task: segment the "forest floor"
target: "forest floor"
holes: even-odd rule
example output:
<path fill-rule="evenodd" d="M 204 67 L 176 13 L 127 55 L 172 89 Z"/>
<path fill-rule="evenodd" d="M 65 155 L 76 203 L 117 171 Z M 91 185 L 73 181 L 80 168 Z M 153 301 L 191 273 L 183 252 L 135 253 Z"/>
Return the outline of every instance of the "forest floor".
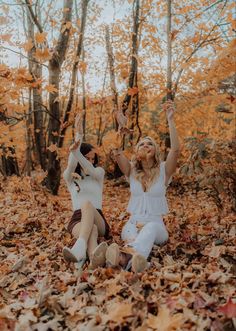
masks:
<path fill-rule="evenodd" d="M 40 184 L 39 174 L 31 179 L 27 177 L 23 178 L 12 177 L 6 181 L 0 180 L 0 205 L 1 209 L 0 236 L 1 241 L 0 252 L 1 267 L 0 272 L 0 330 L 18 330 L 22 331 L 33 330 L 73 330 L 84 331 L 117 330 L 134 330 L 138 331 L 155 330 L 161 331 L 186 330 L 234 331 L 236 327 L 235 310 L 235 276 L 236 272 L 234 243 L 236 231 L 235 217 L 226 201 L 224 210 L 219 210 L 212 199 L 204 192 L 184 183 L 180 185 L 177 178 L 168 190 L 167 195 L 171 212 L 164 219 L 169 232 L 169 242 L 162 247 L 154 247 L 150 258 L 151 264 L 149 269 L 143 273 L 137 274 L 118 269 L 105 268 L 77 270 L 74 265 L 65 263 L 62 256 L 62 247 L 73 242 L 65 228 L 71 215 L 71 199 L 63 183 L 58 196 L 51 196 Z M 122 227 L 129 215 L 125 212 L 129 196 L 128 186 L 121 183 L 107 180 L 104 189 L 104 213 L 111 226 L 114 240 L 122 245 L 119 235 Z"/>

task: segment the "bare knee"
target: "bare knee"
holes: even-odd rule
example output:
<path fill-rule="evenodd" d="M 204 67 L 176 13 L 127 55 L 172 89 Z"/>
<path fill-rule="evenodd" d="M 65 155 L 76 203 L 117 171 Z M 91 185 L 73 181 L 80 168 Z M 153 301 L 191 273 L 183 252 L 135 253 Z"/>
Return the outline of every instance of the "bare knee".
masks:
<path fill-rule="evenodd" d="M 94 208 L 91 202 L 87 200 L 83 202 L 81 206 L 81 211 L 84 212 L 82 211 L 94 210 Z"/>

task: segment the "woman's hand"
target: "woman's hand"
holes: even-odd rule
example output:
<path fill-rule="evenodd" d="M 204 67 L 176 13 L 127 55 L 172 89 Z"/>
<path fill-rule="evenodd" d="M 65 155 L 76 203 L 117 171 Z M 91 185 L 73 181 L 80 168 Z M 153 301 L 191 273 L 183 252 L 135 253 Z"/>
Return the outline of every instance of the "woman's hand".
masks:
<path fill-rule="evenodd" d="M 174 113 L 176 110 L 174 103 L 172 100 L 170 100 L 166 101 L 163 105 L 163 108 L 166 112 L 167 119 L 169 122 L 172 118 L 173 120 Z"/>
<path fill-rule="evenodd" d="M 80 141 L 79 139 L 73 143 L 69 148 L 69 151 L 73 151 L 77 149 L 79 147 Z"/>
<path fill-rule="evenodd" d="M 121 155 L 122 151 L 119 149 L 115 148 L 110 151 L 110 156 L 113 161 L 113 162 L 117 162 L 117 158 Z"/>

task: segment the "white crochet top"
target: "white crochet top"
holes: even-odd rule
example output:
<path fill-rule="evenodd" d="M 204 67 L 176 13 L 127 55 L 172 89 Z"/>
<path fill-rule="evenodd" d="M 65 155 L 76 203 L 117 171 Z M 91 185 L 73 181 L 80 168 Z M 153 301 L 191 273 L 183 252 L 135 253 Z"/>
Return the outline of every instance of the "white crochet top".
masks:
<path fill-rule="evenodd" d="M 103 168 L 99 167 L 95 167 L 84 157 L 80 151 L 80 147 L 82 140 L 82 136 L 77 133 L 76 136 L 76 141 L 80 140 L 79 147 L 75 150 L 70 152 L 67 167 L 63 174 L 63 176 L 67 184 L 68 189 L 71 195 L 73 209 L 74 211 L 81 208 L 81 205 L 86 201 L 90 201 L 96 209 L 102 209 L 102 198 L 103 184 L 105 172 Z M 75 179 L 72 175 L 76 169 L 78 162 L 82 169 L 87 175 L 82 179 Z"/>
<path fill-rule="evenodd" d="M 146 216 L 150 215 L 154 216 L 167 214 L 169 211 L 165 193 L 166 195 L 165 174 L 165 162 L 160 162 L 160 173 L 158 179 L 152 185 L 147 192 L 144 192 L 142 185 L 134 176 L 131 171 L 130 178 L 129 176 L 131 196 L 128 204 L 127 211 L 134 215 L 139 215 Z"/>

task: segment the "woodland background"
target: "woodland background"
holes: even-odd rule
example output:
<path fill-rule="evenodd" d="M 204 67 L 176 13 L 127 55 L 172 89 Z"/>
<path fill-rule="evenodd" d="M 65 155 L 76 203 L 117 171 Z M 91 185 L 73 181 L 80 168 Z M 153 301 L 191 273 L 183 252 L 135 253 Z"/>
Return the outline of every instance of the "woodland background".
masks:
<path fill-rule="evenodd" d="M 1 3 L 0 122 L 0 164 L 1 228 L 0 330 L 7 330 L 184 330 L 234 330 L 236 326 L 235 281 L 235 204 L 236 182 L 235 159 L 235 110 L 236 88 L 235 59 L 235 5 L 233 1 L 221 0 L 172 1 L 168 0 L 141 0 L 93 1 L 15 0 Z M 125 212 L 129 196 L 127 184 L 110 157 L 111 147 L 124 147 L 128 157 L 141 135 L 152 135 L 160 145 L 163 159 L 168 151 L 169 143 L 165 114 L 161 106 L 166 99 L 173 99 L 177 108 L 175 119 L 182 146 L 177 172 L 168 190 L 168 198 L 171 212 L 165 219 L 170 235 L 169 243 L 163 247 L 155 247 L 150 259 L 151 268 L 143 274 L 137 275 L 119 270 L 102 268 L 92 271 L 86 268 L 82 271 L 64 262 L 61 255 L 62 247 L 73 242 L 65 229 L 71 214 L 71 201 L 60 175 L 66 166 L 69 146 L 73 139 L 73 121 L 75 114 L 85 108 L 83 123 L 85 131 L 84 140 L 95 145 L 107 174 L 104 192 L 104 212 L 111 225 L 115 241 L 121 244 L 119 233 L 129 215 Z M 121 109 L 124 116 L 121 120 L 115 116 L 116 109 Z"/>

